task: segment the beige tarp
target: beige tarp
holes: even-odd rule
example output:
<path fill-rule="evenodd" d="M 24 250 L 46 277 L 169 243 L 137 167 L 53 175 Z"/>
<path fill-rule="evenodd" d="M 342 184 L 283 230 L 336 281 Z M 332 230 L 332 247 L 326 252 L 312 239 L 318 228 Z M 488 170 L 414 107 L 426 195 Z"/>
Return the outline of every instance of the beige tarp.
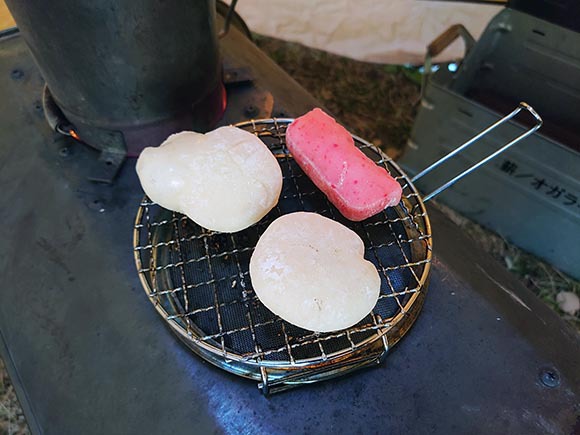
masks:
<path fill-rule="evenodd" d="M 461 23 L 477 38 L 490 20 L 502 7 L 496 6 L 417 0 L 243 0 L 239 0 L 237 9 L 252 30 L 258 33 L 302 44 L 360 60 L 395 64 L 422 63 L 426 45 L 452 24 Z M 457 42 L 439 60 L 445 60 L 461 57 L 463 52 L 462 44 Z"/>

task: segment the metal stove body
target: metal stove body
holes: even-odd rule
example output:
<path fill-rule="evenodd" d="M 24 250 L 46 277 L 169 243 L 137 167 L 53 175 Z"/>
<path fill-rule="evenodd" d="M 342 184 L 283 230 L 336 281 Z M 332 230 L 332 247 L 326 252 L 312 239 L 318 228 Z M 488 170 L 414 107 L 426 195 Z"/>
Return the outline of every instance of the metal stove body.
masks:
<path fill-rule="evenodd" d="M 145 146 L 156 146 L 170 134 L 185 129 L 208 130 L 222 117 L 225 106 L 225 96 L 218 47 L 214 0 L 159 2 L 155 0 L 136 3 L 111 1 L 59 0 L 46 8 L 43 2 L 21 2 L 8 0 L 8 5 L 47 84 L 43 94 L 44 111 L 52 128 L 74 137 L 99 150 L 101 154 L 90 176 L 94 181 L 111 182 L 126 156 L 136 157 Z"/>
<path fill-rule="evenodd" d="M 121 170 L 114 186 L 91 183 L 85 175 L 98 153 L 53 131 L 46 124 L 39 99 L 44 82 L 17 32 L 0 39 L 0 89 L 4 91 L 0 156 L 1 210 L 4 225 L 0 228 L 0 271 L 6 284 L 0 292 L 0 350 L 34 433 L 208 433 L 380 432 L 443 433 L 457 432 L 570 433 L 579 428 L 580 344 L 577 334 L 492 260 L 478 250 L 435 206 L 429 206 L 435 249 L 429 295 L 414 327 L 382 366 L 356 374 L 263 399 L 256 391 L 255 383 L 230 375 L 194 357 L 161 323 L 142 291 L 133 260 L 132 233 L 136 208 L 143 195 L 130 159 Z M 228 89 L 228 106 L 220 125 L 251 117 L 298 116 L 318 103 L 239 32 L 233 28 L 220 45 L 228 69 L 235 72 Z"/>

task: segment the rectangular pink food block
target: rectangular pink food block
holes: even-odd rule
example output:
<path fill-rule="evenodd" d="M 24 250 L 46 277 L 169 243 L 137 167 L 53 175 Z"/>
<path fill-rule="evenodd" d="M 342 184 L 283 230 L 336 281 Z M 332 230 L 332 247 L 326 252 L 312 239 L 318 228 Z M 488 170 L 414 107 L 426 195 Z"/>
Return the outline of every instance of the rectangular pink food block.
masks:
<path fill-rule="evenodd" d="M 355 146 L 353 138 L 348 131 L 320 109 L 316 108 L 292 122 L 287 129 L 286 140 L 288 148 L 299 165 L 315 184 L 328 198 L 346 218 L 355 221 L 361 221 L 374 215 L 385 208 L 399 203 L 402 192 L 401 186 L 384 168 L 380 167 Z"/>

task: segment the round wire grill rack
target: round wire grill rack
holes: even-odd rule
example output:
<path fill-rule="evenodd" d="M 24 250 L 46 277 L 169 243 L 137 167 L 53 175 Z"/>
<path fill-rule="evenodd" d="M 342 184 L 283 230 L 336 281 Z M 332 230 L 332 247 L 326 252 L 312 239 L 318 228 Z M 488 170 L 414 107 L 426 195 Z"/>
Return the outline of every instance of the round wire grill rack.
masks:
<path fill-rule="evenodd" d="M 353 135 L 357 146 L 378 165 L 384 167 L 403 186 L 403 197 L 400 203 L 362 222 L 352 222 L 344 218 L 302 171 L 290 154 L 285 143 L 285 130 L 291 119 L 266 119 L 241 123 L 236 126 L 259 136 L 277 158 L 283 172 L 283 189 L 277 206 L 259 222 L 246 230 L 232 234 L 218 233 L 202 228 L 183 215 L 163 209 L 145 197 L 139 207 L 134 229 L 134 251 L 137 268 L 145 291 L 157 310 L 178 335 L 192 350 L 217 366 L 237 374 L 261 381 L 260 385 L 265 393 L 277 386 L 281 389 L 338 375 L 348 371 L 379 362 L 384 353 L 406 333 L 420 312 L 426 291 L 432 251 L 431 230 L 425 207 L 418 192 L 402 170 L 388 156 L 367 142 Z M 249 261 L 259 237 L 272 221 L 281 215 L 297 211 L 312 211 L 333 219 L 352 229 L 361 237 L 365 245 L 365 258 L 375 265 L 381 276 L 381 291 L 377 304 L 368 316 L 351 328 L 330 333 L 317 333 L 299 328 L 282 320 L 263 306 L 253 291 L 249 274 Z"/>
<path fill-rule="evenodd" d="M 403 187 L 401 202 L 362 222 L 352 222 L 344 218 L 307 177 L 293 159 L 285 145 L 285 131 L 292 119 L 272 119 L 254 120 L 236 125 L 260 137 L 278 160 L 283 172 L 283 189 L 277 206 L 259 222 L 246 230 L 233 234 L 217 233 L 203 229 L 184 216 L 161 208 L 145 197 L 139 208 L 134 229 L 134 251 L 137 268 L 145 291 L 157 310 L 187 346 L 202 357 L 225 370 L 260 381 L 259 386 L 264 394 L 330 378 L 381 362 L 388 349 L 398 342 L 415 321 L 422 307 L 428 283 L 432 251 L 431 229 L 424 203 L 539 129 L 543 122 L 538 112 L 522 101 L 515 109 L 410 179 L 390 158 L 368 142 L 353 136 L 356 145 L 378 165 L 386 169 Z M 264 307 L 253 292 L 249 272 L 250 257 L 259 237 L 272 221 L 281 215 L 298 211 L 315 212 L 338 221 L 355 231 L 365 243 L 365 257 L 375 265 L 381 276 L 381 289 L 377 304 L 368 316 L 351 328 L 330 333 L 316 333 L 302 329 L 284 321 Z M 529 128 L 517 127 L 518 136 L 422 198 L 413 183 L 475 143 L 491 131 L 510 121 L 522 111 L 532 116 L 536 122 Z"/>

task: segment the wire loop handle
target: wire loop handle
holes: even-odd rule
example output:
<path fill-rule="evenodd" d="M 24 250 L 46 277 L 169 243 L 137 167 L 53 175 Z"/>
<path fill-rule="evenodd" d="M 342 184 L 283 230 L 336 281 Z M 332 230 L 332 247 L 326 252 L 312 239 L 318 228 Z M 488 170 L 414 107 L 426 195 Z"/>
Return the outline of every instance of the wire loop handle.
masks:
<path fill-rule="evenodd" d="M 413 183 L 432 171 L 448 160 L 472 145 L 484 136 L 499 126 L 507 122 L 523 110 L 528 112 L 536 119 L 536 124 L 532 127 L 499 149 L 480 161 L 459 174 L 430 193 L 422 198 L 424 203 L 433 198 L 461 179 L 482 166 L 506 150 L 535 132 L 542 126 L 543 121 L 539 114 L 529 105 L 521 101 L 517 108 L 507 115 L 485 129 L 454 150 L 421 171 L 411 179 Z"/>

